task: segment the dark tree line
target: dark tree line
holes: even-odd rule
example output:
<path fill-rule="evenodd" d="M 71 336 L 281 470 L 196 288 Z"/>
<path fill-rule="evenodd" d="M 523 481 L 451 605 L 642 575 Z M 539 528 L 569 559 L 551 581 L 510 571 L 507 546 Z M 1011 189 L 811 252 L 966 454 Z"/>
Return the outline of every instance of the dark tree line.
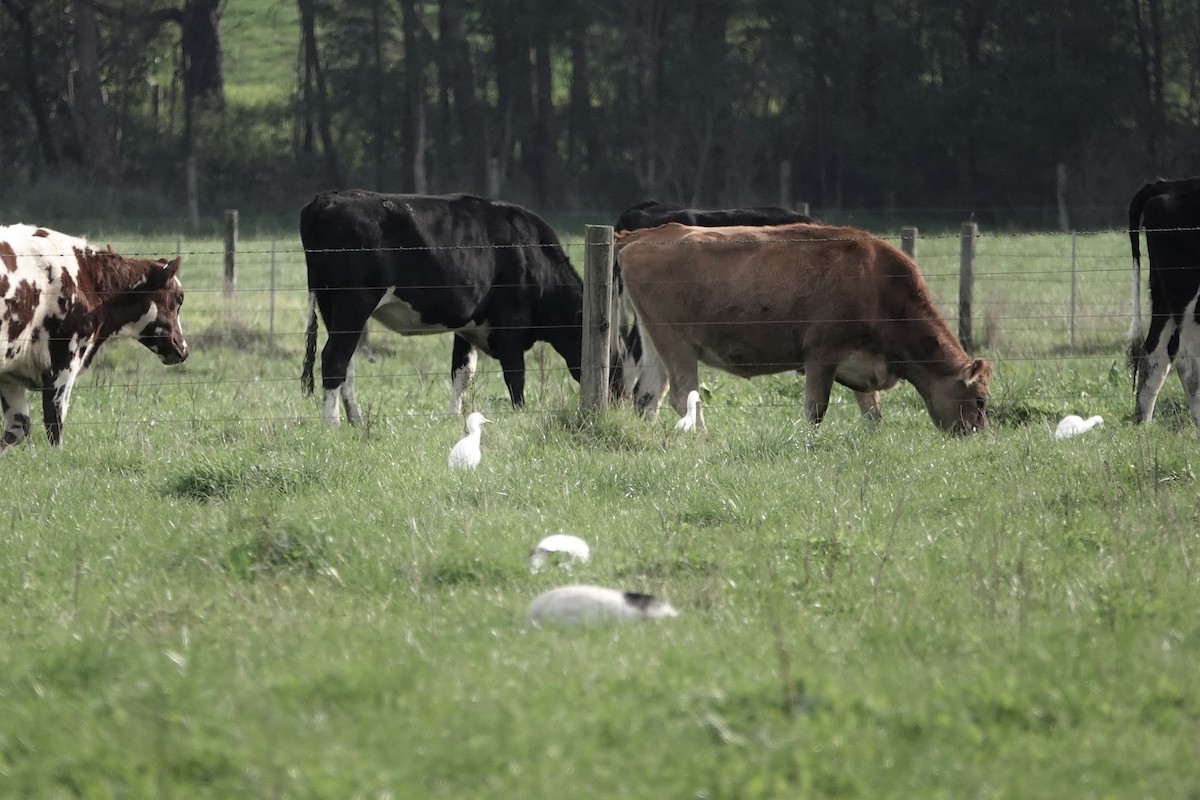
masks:
<path fill-rule="evenodd" d="M 709 206 L 808 201 L 819 211 L 936 207 L 1019 222 L 1025 210 L 1052 208 L 1061 189 L 1077 225 L 1119 223 L 1115 209 L 1144 178 L 1200 172 L 1200 0 L 620 0 L 609 4 L 566 0 L 296 0 L 299 25 L 279 32 L 296 43 L 294 102 L 284 109 L 236 107 L 225 102 L 221 38 L 222 0 L 0 0 L 0 96 L 9 112 L 0 119 L 0 179 L 10 188 L 70 169 L 105 187 L 115 207 L 133 184 L 179 192 L 181 158 L 200 158 L 211 195 L 251 196 L 286 205 L 317 187 L 350 186 L 429 192 L 464 190 L 525 202 L 543 211 L 613 209 L 649 196 Z"/>

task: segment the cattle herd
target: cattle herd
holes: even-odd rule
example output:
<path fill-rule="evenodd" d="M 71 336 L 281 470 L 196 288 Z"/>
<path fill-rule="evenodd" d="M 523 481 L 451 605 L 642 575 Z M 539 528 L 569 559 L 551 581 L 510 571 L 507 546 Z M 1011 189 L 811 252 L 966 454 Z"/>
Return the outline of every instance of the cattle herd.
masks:
<path fill-rule="evenodd" d="M 822 421 L 834 382 L 851 389 L 864 415 L 880 418 L 880 393 L 906 379 L 919 392 L 934 423 L 943 430 L 968 433 L 985 427 L 992 365 L 966 353 L 939 313 L 916 264 L 899 249 L 863 231 L 822 224 L 783 208 L 699 210 L 647 201 L 624 211 L 614 226 L 620 329 L 610 363 L 610 391 L 616 399 L 631 394 L 637 412 L 653 418 L 669 390 L 671 406 L 686 419 L 688 397 L 699 387 L 699 363 L 744 377 L 796 370 L 805 376 L 804 414 L 813 425 Z M 478 351 L 499 360 L 513 407 L 524 405 L 525 353 L 538 341 L 549 343 L 579 380 L 583 338 L 583 285 L 550 225 L 517 205 L 466 195 L 424 196 L 354 190 L 319 194 L 300 211 L 310 299 L 301 387 L 313 392 L 319 315 L 328 334 L 320 356 L 324 421 L 337 426 L 343 408 L 350 424 L 362 422 L 355 393 L 353 359 L 369 318 L 403 335 L 453 332 L 450 411 L 461 413 L 463 393 L 475 374 Z M 167 364 L 181 363 L 189 355 L 179 317 L 183 299 L 178 260 L 133 259 L 43 227 L 0 226 L 0 403 L 4 412 L 0 452 L 24 440 L 32 430 L 29 391 L 41 391 L 44 423 L 51 444 L 60 444 L 72 387 L 109 337 L 133 335 Z M 1136 386 L 1135 422 L 1148 422 L 1172 365 L 1183 384 L 1192 417 L 1200 422 L 1200 177 L 1149 183 L 1136 193 L 1128 210 L 1133 261 L 1133 310 L 1129 353 Z M 1139 231 L 1144 225 L 1149 259 L 1150 325 L 1142 336 Z"/>

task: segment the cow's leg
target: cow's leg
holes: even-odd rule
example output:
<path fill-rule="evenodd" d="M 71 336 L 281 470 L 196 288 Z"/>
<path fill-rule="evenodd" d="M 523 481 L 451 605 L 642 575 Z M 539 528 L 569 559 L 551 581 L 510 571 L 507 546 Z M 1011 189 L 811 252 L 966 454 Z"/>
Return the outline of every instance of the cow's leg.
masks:
<path fill-rule="evenodd" d="M 368 320 L 378 305 L 384 293 L 383 289 L 375 288 L 364 292 L 354 291 L 336 292 L 332 290 L 317 292 L 317 303 L 326 326 L 327 340 L 322 351 L 321 370 L 324 395 L 323 419 L 332 426 L 340 425 L 338 406 L 339 397 L 346 410 L 348 421 L 352 424 L 360 424 L 361 416 L 354 386 L 352 361 L 359 346 Z"/>
<path fill-rule="evenodd" d="M 867 392 L 861 392 L 856 390 L 852 390 L 859 408 L 862 415 L 874 421 L 879 421 L 882 416 L 880 402 L 881 393 L 879 391 Z"/>
<path fill-rule="evenodd" d="M 347 366 L 345 380 L 340 388 L 341 399 L 346 412 L 347 418 L 349 423 L 356 426 L 362 423 L 362 414 L 356 397 L 355 386 L 355 365 L 352 359 Z"/>
<path fill-rule="evenodd" d="M 1166 315 L 1157 315 L 1153 317 L 1145 345 L 1147 355 L 1138 374 L 1135 411 L 1133 422 L 1138 423 L 1152 421 L 1156 400 L 1170 371 L 1172 357 L 1179 347 L 1179 329 L 1175 322 Z"/>
<path fill-rule="evenodd" d="M 1195 306 L 1198 302 L 1193 300 L 1193 306 L 1187 309 L 1181 331 L 1179 348 L 1174 360 L 1175 367 L 1185 393 L 1189 409 L 1196 424 L 1200 427 L 1200 325 L 1195 320 Z"/>
<path fill-rule="evenodd" d="M 61 444 L 63 427 L 69 406 L 74 383 L 81 366 L 81 362 L 72 368 L 61 372 L 47 371 L 43 373 L 42 407 L 45 430 L 51 445 L 56 446 Z"/>
<path fill-rule="evenodd" d="M 477 348 L 468 341 L 455 334 L 452 355 L 451 375 L 452 385 L 452 392 L 449 407 L 449 412 L 456 415 L 461 414 L 463 395 L 475 376 L 477 368 Z"/>
<path fill-rule="evenodd" d="M 338 330 L 331 331 L 322 352 L 322 384 L 324 392 L 323 417 L 326 423 L 336 427 L 340 424 L 338 402 L 340 396 L 347 408 L 347 415 L 352 425 L 358 421 L 349 415 L 352 407 L 357 414 L 358 405 L 354 394 L 352 360 L 360 338 L 361 327 L 353 331 Z"/>
<path fill-rule="evenodd" d="M 641 354 L 637 369 L 637 378 L 633 388 L 635 411 L 648 419 L 655 419 L 670 385 L 670 380 L 663 360 L 655 344 L 647 333 L 643 333 L 640 339 Z"/>
<path fill-rule="evenodd" d="M 1181 353 L 1176 359 L 1174 365 L 1182 385 L 1193 420 L 1200 426 L 1200 357 Z"/>
<path fill-rule="evenodd" d="M 524 402 L 525 369 L 524 354 L 519 345 L 506 347 L 500 351 L 499 356 L 505 382 L 507 386 L 512 404 L 515 409 L 523 408 Z"/>
<path fill-rule="evenodd" d="M 833 384 L 836 373 L 836 364 L 828 364 L 809 361 L 805 365 L 805 389 L 804 410 L 806 418 L 809 422 L 815 425 L 821 422 L 828 408 Z"/>
<path fill-rule="evenodd" d="M 10 386 L 0 390 L 0 407 L 3 413 L 3 429 L 0 435 L 0 452 L 23 441 L 29 435 L 31 428 L 31 420 L 28 393 L 24 388 Z"/>

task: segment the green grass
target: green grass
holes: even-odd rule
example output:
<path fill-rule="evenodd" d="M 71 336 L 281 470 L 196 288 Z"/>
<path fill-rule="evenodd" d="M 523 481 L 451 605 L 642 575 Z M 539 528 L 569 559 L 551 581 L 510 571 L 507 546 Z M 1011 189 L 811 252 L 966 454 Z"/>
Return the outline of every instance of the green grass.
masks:
<path fill-rule="evenodd" d="M 492 361 L 468 401 L 497 422 L 484 430 L 485 462 L 475 474 L 449 473 L 444 460 L 463 423 L 445 415 L 450 339 L 372 334 L 377 360 L 359 362 L 359 390 L 371 424 L 329 431 L 319 423 L 319 402 L 298 393 L 305 293 L 296 241 L 278 242 L 274 336 L 269 336 L 270 241 L 243 240 L 236 300 L 224 301 L 216 242 L 184 240 L 185 327 L 195 352 L 184 366 L 165 369 L 134 342 L 114 343 L 77 387 L 61 451 L 48 448 L 42 432 L 0 459 L 7 501 L 0 517 L 0 797 L 445 797 L 449 798 L 1186 797 L 1200 794 L 1200 625 L 1194 612 L 1200 549 L 1194 429 L 1173 378 L 1154 426 L 1129 426 L 1130 392 L 1120 365 L 1128 280 L 1120 235 L 1081 238 L 1080 306 L 1089 309 L 1072 351 L 1065 320 L 1069 239 L 1002 236 L 981 241 L 975 325 L 991 312 L 997 368 L 992 427 L 971 439 L 938 434 L 907 385 L 884 397 L 885 421 L 872 430 L 843 391 L 818 431 L 800 421 L 802 381 L 784 376 L 749 382 L 708 371 L 707 436 L 673 436 L 673 413 L 649 424 L 618 408 L 593 421 L 576 414 L 577 390 L 552 352 L 530 355 L 529 410 L 513 414 Z M 678 620 L 619 628 L 531 631 L 521 617 L 535 594 L 569 579 L 553 572 L 530 575 L 526 555 L 537 538 L 560 531 L 589 540 L 594 558 L 570 579 L 659 593 L 682 611 Z M 956 295 L 957 240 L 925 239 L 921 261 L 944 305 Z M 1104 414 L 1104 430 L 1056 443 L 1049 431 L 1066 412 Z M 120 251 L 171 255 L 177 242 L 111 238 Z"/>

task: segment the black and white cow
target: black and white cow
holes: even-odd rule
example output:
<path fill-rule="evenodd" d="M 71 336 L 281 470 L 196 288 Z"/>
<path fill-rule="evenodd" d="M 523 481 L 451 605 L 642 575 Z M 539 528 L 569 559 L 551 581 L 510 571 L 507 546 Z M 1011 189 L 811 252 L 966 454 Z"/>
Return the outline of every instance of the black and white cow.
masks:
<path fill-rule="evenodd" d="M 29 391 L 41 391 L 45 430 L 51 444 L 59 446 L 74 384 L 108 339 L 115 335 L 134 336 L 166 364 L 182 363 L 189 352 L 178 317 L 184 294 L 178 276 L 179 258 L 169 261 L 122 257 L 108 248 L 100 250 L 82 239 L 30 225 L 0 226 L 0 404 L 3 410 L 3 430 L 0 436 L 0 452 L 26 439 L 31 429 Z"/>
<path fill-rule="evenodd" d="M 1177 180 L 1161 180 L 1147 184 L 1136 193 L 1129 207 L 1129 231 L 1133 260 L 1133 314 L 1129 337 L 1136 389 L 1135 422 L 1151 422 L 1156 401 L 1173 363 L 1178 372 L 1193 419 L 1200 426 L 1200 309 L 1197 305 L 1200 294 L 1200 180 L 1199 176 Z M 1144 226 L 1145 230 L 1149 268 L 1151 315 L 1149 330 L 1142 339 L 1139 229 Z"/>
<path fill-rule="evenodd" d="M 341 421 L 337 403 L 339 393 L 351 425 L 362 421 L 354 389 L 353 355 L 369 317 L 405 336 L 453 331 L 451 413 L 461 412 L 462 396 L 476 371 L 477 349 L 499 360 L 513 407 L 524 406 L 525 353 L 537 341 L 547 342 L 565 361 L 572 377 L 581 378 L 583 285 L 548 223 L 520 206 L 463 194 L 430 196 L 351 190 L 319 194 L 301 211 L 300 232 L 306 254 L 310 310 L 301 386 L 307 394 L 313 391 L 318 309 L 328 332 L 321 365 L 325 420 L 335 426 Z"/>

